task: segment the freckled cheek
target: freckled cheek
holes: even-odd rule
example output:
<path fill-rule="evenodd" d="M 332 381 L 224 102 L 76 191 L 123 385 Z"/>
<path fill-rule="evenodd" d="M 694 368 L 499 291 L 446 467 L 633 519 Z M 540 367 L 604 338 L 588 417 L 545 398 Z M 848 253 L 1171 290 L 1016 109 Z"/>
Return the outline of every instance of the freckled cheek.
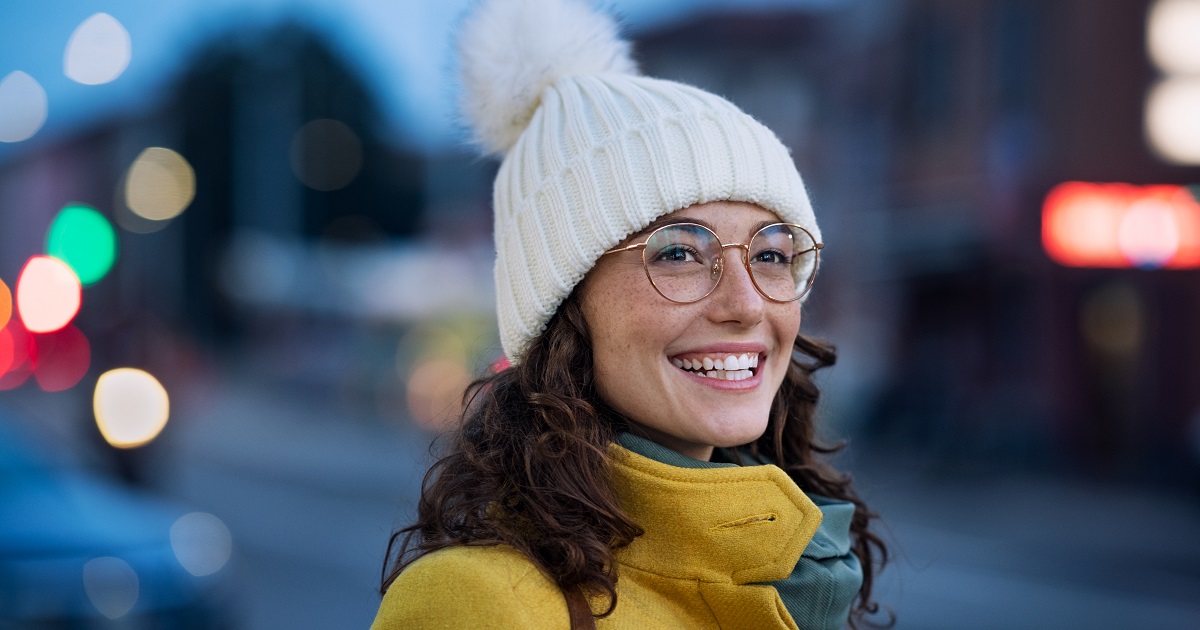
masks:
<path fill-rule="evenodd" d="M 786 305 L 788 310 L 783 313 L 775 320 L 775 326 L 781 342 L 786 342 L 783 347 L 790 348 L 794 340 L 799 333 L 801 322 L 801 313 L 799 305 L 793 303 Z"/>

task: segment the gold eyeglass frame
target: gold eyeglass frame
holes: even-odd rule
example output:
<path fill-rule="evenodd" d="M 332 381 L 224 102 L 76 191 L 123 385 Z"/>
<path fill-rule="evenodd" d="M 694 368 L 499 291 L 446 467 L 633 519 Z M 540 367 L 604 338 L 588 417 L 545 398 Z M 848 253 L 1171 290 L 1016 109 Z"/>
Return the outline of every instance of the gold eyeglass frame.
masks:
<path fill-rule="evenodd" d="M 623 247 L 606 250 L 600 256 L 631 251 L 640 249 L 644 272 L 651 285 L 664 299 L 677 304 L 691 304 L 703 300 L 714 292 L 724 275 L 724 251 L 729 248 L 742 249 L 741 260 L 753 285 L 760 295 L 770 301 L 778 303 L 789 303 L 800 299 L 810 291 L 818 272 L 820 261 L 820 251 L 825 247 L 825 243 L 819 243 L 807 229 L 797 224 L 780 222 L 767 225 L 754 232 L 747 243 L 722 243 L 719 236 L 710 228 L 702 224 L 689 222 L 679 222 L 661 226 L 647 235 L 645 241 Z M 721 253 L 713 264 L 717 269 L 719 275 L 711 288 L 703 295 L 693 300 L 684 301 L 673 299 L 665 294 L 655 283 L 645 257 L 648 244 L 660 230 L 676 227 L 697 227 L 710 232 L 720 246 Z M 749 260 L 750 250 L 749 245 L 762 231 L 783 226 L 800 229 L 811 239 L 815 246 L 794 255 L 802 255 L 810 251 L 814 253 L 813 269 L 803 290 L 794 297 L 786 300 L 777 299 L 767 294 L 757 282 Z"/>

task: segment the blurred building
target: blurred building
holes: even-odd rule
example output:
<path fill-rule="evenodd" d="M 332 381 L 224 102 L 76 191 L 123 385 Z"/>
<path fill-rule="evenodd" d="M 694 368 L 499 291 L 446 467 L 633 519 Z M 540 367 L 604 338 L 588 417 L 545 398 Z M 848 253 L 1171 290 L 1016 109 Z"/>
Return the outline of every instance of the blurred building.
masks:
<path fill-rule="evenodd" d="M 424 168 L 421 157 L 384 145 L 374 98 L 354 69 L 336 55 L 317 35 L 294 23 L 265 33 L 234 33 L 196 54 L 195 62 L 178 81 L 171 104 L 156 116 L 204 178 L 191 208 L 183 216 L 186 287 L 209 289 L 188 292 L 183 307 L 192 323 L 223 332 L 236 326 L 237 317 L 220 307 L 228 297 L 217 274 L 228 267 L 224 258 L 233 235 L 247 233 L 312 243 L 328 241 L 361 245 L 414 236 L 422 226 Z"/>
<path fill-rule="evenodd" d="M 845 3 L 821 11 L 713 13 L 640 36 L 642 61 L 651 73 L 696 83 L 728 96 L 770 126 L 792 147 L 816 203 L 830 245 L 809 318 L 819 333 L 840 343 L 850 366 L 846 428 L 918 448 L 947 463 L 1030 466 L 1159 479 L 1196 479 L 1197 455 L 1188 442 L 1200 404 L 1200 331 L 1192 324 L 1199 316 L 1200 274 L 1193 270 L 1068 268 L 1050 261 L 1042 247 L 1042 205 L 1050 189 L 1065 181 L 1185 184 L 1200 182 L 1200 168 L 1167 164 L 1148 148 L 1143 129 L 1145 95 L 1158 74 L 1146 54 L 1146 0 L 1115 2 L 1005 0 L 973 1 L 914 0 L 902 3 Z"/>
<path fill-rule="evenodd" d="M 1200 182 L 1200 168 L 1167 165 L 1150 150 L 1144 135 L 1144 102 L 1157 74 L 1146 55 L 1146 17 L 1150 2 L 968 2 L 908 2 L 897 36 L 898 75 L 889 188 L 897 235 L 893 260 L 905 276 L 891 392 L 878 412 L 882 426 L 895 425 L 923 416 L 946 430 L 934 442 L 971 458 L 981 448 L 995 456 L 1023 455 L 1047 464 L 1117 475 L 1132 473 L 1167 479 L 1185 467 L 1195 476 L 1197 461 L 1186 445 L 1189 425 L 1200 406 L 1200 339 L 1194 326 L 1200 277 L 1194 270 L 1078 269 L 1052 264 L 1041 247 L 1042 203 L 1053 186 L 1068 181 L 1186 184 Z"/>
<path fill-rule="evenodd" d="M 271 345 L 292 334 L 299 341 L 338 343 L 364 319 L 388 317 L 363 307 L 363 295 L 377 290 L 361 278 L 405 253 L 405 245 L 441 223 L 426 222 L 427 158 L 383 140 L 389 135 L 367 84 L 319 35 L 296 23 L 285 23 L 267 31 L 232 29 L 197 50 L 164 94 L 146 100 L 146 107 L 77 134 L 44 142 L 0 166 L 0 268 L 11 283 L 29 256 L 41 253 L 47 229 L 58 210 L 73 202 L 90 205 L 121 228 L 118 261 L 110 276 L 88 289 L 77 322 L 90 338 L 95 368 L 135 364 L 184 378 L 192 366 L 168 349 L 177 342 L 233 347 L 250 339 Z M 129 179 L 149 147 L 162 147 L 179 156 L 181 177 L 152 179 L 136 193 Z M 178 217 L 152 221 L 135 213 L 131 194 L 180 198 Z M 325 369 L 339 369 L 356 357 L 344 352 Z M 324 374 L 305 378 L 336 389 Z"/>

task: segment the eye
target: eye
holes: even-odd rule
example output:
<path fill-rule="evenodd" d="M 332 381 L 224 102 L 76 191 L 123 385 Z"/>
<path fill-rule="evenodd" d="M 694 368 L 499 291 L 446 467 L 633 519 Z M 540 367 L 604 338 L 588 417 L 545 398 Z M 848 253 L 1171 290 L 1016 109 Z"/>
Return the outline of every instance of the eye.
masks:
<path fill-rule="evenodd" d="M 751 264 L 770 264 L 789 265 L 791 260 L 782 252 L 778 250 L 773 250 L 767 249 L 755 253 L 751 260 Z"/>
<path fill-rule="evenodd" d="M 682 262 L 698 262 L 698 252 L 694 249 L 685 245 L 679 244 L 675 245 L 670 245 L 659 250 L 653 258 L 653 262 L 679 263 Z"/>

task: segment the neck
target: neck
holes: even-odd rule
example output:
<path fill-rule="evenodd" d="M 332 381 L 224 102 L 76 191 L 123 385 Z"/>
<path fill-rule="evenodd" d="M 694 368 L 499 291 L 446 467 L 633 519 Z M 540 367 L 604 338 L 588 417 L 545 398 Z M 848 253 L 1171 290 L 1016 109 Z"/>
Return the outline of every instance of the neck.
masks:
<path fill-rule="evenodd" d="M 631 422 L 630 432 L 643 438 L 648 439 L 687 457 L 702 461 L 710 461 L 714 450 L 714 446 L 690 442 L 635 422 Z"/>

